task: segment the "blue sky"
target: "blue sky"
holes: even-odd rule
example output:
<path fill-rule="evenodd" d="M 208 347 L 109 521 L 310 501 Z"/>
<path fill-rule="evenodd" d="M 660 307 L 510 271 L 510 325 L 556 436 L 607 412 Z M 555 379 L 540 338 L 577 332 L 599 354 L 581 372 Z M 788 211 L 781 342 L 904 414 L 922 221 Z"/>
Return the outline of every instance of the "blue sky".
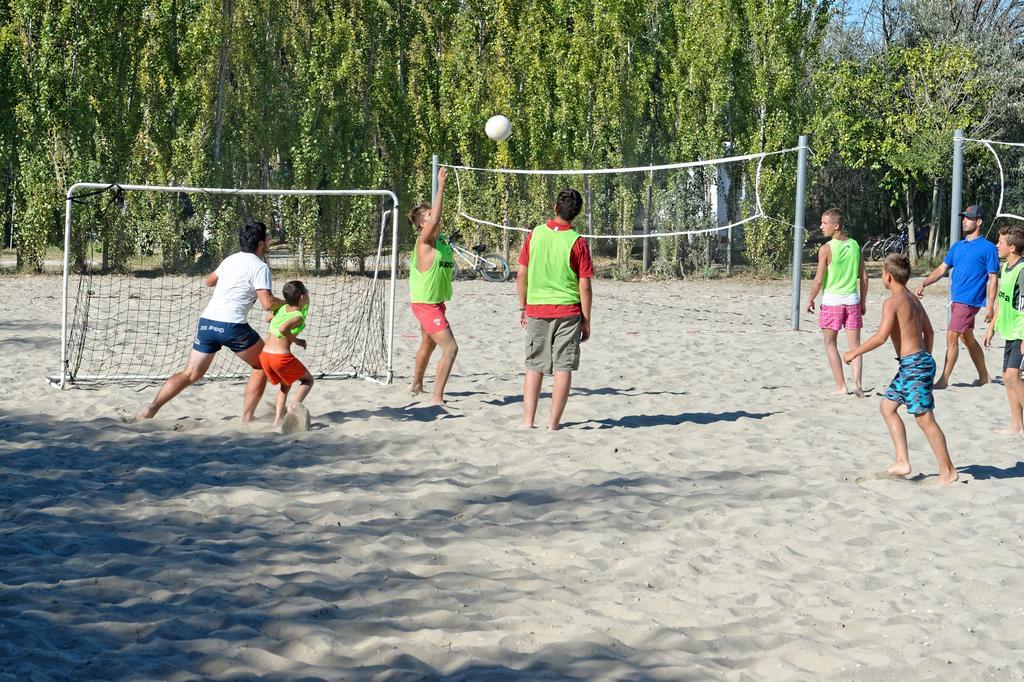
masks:
<path fill-rule="evenodd" d="M 867 9 L 871 3 L 871 0 L 848 0 L 847 4 L 848 14 L 850 19 L 859 20 Z"/>
<path fill-rule="evenodd" d="M 849 25 L 863 25 L 866 13 L 872 6 L 874 0 L 846 0 L 845 5 L 846 14 L 845 15 L 845 22 Z M 869 30 L 874 22 L 869 22 Z M 837 2 L 842 2 L 842 0 L 837 0 Z M 877 5 L 875 9 L 877 13 Z"/>

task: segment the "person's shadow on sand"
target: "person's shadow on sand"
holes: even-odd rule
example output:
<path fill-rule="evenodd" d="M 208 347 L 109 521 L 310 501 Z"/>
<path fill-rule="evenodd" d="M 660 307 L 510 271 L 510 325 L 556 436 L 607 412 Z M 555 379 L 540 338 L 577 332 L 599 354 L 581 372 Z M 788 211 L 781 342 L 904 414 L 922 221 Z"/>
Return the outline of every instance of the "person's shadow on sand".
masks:
<path fill-rule="evenodd" d="M 1024 478 L 1024 462 L 1018 461 L 1014 466 L 1006 468 L 1001 468 L 993 466 L 976 464 L 958 467 L 957 470 L 961 473 L 969 474 L 975 480 L 1000 479 Z"/>
<path fill-rule="evenodd" d="M 606 387 L 595 389 L 580 387 L 571 387 L 569 396 L 586 396 L 603 395 L 636 397 L 637 396 L 678 396 L 687 395 L 686 391 L 640 391 L 632 387 L 626 388 Z M 482 401 L 487 404 L 497 406 L 504 406 L 522 403 L 523 399 L 522 393 L 507 395 L 497 399 Z M 542 399 L 550 399 L 551 392 L 542 392 L 538 398 Z"/>
<path fill-rule="evenodd" d="M 400 421 L 431 422 L 443 419 L 463 418 L 462 414 L 452 413 L 442 406 L 418 403 L 414 402 L 400 407 L 385 406 L 374 410 L 359 410 L 345 411 L 339 410 L 320 415 L 316 419 L 331 424 L 377 417 Z"/>
<path fill-rule="evenodd" d="M 674 426 L 689 423 L 705 425 L 720 422 L 729 422 L 741 419 L 763 419 L 776 413 L 775 412 L 761 413 L 752 413 L 744 411 L 713 413 L 703 412 L 675 414 L 631 415 L 615 419 L 594 419 L 575 422 L 562 423 L 562 427 L 580 427 L 586 429 L 629 428 L 640 428 L 658 426 Z"/>

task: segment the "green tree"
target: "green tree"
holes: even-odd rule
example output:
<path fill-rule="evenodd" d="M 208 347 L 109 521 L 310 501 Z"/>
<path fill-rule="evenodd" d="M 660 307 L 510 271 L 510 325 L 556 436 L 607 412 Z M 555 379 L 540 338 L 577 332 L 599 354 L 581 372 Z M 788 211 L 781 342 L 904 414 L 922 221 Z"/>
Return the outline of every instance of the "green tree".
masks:
<path fill-rule="evenodd" d="M 968 49 L 960 46 L 935 46 L 924 44 L 913 48 L 895 47 L 865 62 L 845 61 L 833 73 L 821 72 L 820 91 L 831 93 L 819 126 L 819 153 L 834 154 L 852 168 L 868 168 L 875 172 L 883 190 L 890 193 L 892 205 L 902 204 L 912 263 L 918 256 L 915 240 L 917 226 L 914 210 L 917 192 L 926 187 L 933 188 L 933 198 L 940 180 L 948 175 L 953 130 L 969 128 L 983 116 L 989 87 L 979 76 L 979 66 Z"/>

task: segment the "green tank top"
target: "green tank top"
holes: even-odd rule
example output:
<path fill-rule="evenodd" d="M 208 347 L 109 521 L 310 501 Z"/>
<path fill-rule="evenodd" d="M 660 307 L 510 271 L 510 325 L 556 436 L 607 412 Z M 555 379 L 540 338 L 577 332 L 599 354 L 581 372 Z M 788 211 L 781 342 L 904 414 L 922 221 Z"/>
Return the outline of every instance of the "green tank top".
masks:
<path fill-rule="evenodd" d="M 419 272 L 417 265 L 418 261 L 417 248 L 414 247 L 410 263 L 409 285 L 410 289 L 410 302 L 415 303 L 424 303 L 433 304 L 445 302 L 452 298 L 452 280 L 454 269 L 454 259 L 452 250 L 444 237 L 438 236 L 435 243 L 436 252 L 433 263 L 427 271 Z"/>
<path fill-rule="evenodd" d="M 292 335 L 297 335 L 304 330 L 308 313 L 308 303 L 298 310 L 292 311 L 287 311 L 285 306 L 281 306 L 275 314 L 270 323 L 270 332 L 278 338 L 283 338 L 284 334 L 280 330 L 281 326 L 289 320 L 300 317 L 301 321 L 296 327 L 290 330 Z"/>
<path fill-rule="evenodd" d="M 568 305 L 580 303 L 579 286 L 579 278 L 570 265 L 570 258 L 573 245 L 580 236 L 574 229 L 554 231 L 544 224 L 535 228 L 530 239 L 527 287 L 527 303 L 533 305 Z"/>
<path fill-rule="evenodd" d="M 1001 267 L 998 294 L 999 308 L 995 323 L 995 330 L 1006 340 L 1013 340 L 1024 339 L 1024 314 L 1015 307 L 1014 295 L 1021 272 L 1024 271 L 1024 262 L 1018 261 L 1010 271 L 1004 263 Z"/>
<path fill-rule="evenodd" d="M 829 243 L 832 254 L 831 262 L 828 267 L 824 285 L 824 293 L 841 295 L 857 293 L 860 268 L 860 249 L 858 244 L 852 237 L 844 240 L 832 239 Z"/>

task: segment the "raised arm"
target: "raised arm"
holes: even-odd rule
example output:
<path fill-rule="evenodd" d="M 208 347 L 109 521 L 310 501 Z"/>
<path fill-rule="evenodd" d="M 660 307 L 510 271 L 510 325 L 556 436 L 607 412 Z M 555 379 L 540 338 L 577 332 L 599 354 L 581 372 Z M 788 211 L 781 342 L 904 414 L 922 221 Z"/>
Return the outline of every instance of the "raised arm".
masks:
<path fill-rule="evenodd" d="M 818 265 L 816 273 L 811 285 L 811 289 L 806 306 L 807 312 L 814 312 L 815 306 L 815 300 L 822 287 L 823 282 L 826 274 L 831 253 L 831 248 L 827 243 L 819 248 L 818 257 Z"/>
<path fill-rule="evenodd" d="M 918 297 L 923 297 L 923 292 L 924 288 L 936 282 L 944 276 L 950 268 L 947 263 L 943 262 L 938 265 L 917 288 L 915 292 Z"/>
<path fill-rule="evenodd" d="M 433 245 L 434 241 L 438 235 L 440 228 L 443 204 L 443 197 L 445 188 L 447 173 L 447 168 L 441 167 L 438 173 L 438 182 L 437 191 L 434 197 L 429 218 L 423 223 L 423 227 L 420 235 L 421 241 L 429 245 Z"/>

